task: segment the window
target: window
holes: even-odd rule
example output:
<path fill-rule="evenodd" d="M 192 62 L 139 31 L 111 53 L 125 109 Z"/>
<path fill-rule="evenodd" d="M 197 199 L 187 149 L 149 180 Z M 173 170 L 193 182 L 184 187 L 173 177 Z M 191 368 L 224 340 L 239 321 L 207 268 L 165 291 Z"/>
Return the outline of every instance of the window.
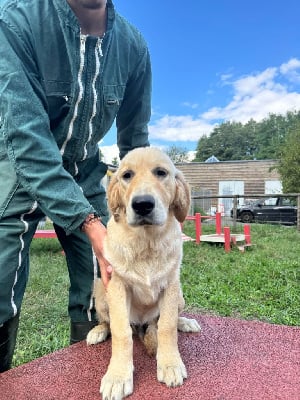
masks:
<path fill-rule="evenodd" d="M 225 195 L 244 195 L 244 181 L 220 181 L 219 184 L 219 194 L 220 196 Z M 229 215 L 230 215 L 230 211 L 232 207 L 233 199 L 231 198 L 223 198 L 225 199 L 220 198 L 219 200 L 218 198 L 218 210 L 222 212 L 222 214 Z M 239 205 L 243 205 L 244 203 L 244 198 L 240 198 L 239 201 Z"/>
<path fill-rule="evenodd" d="M 265 194 L 281 194 L 282 192 L 282 185 L 281 181 L 277 180 L 266 180 L 265 183 Z"/>

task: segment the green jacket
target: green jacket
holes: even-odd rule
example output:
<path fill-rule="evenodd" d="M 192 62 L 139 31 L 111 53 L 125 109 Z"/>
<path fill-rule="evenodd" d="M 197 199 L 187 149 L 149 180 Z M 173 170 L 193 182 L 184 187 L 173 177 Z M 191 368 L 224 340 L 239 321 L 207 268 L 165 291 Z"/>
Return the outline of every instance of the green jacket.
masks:
<path fill-rule="evenodd" d="M 108 22 L 107 31 L 103 39 L 81 35 L 78 20 L 65 0 L 0 0 L 0 219 L 8 199 L 18 187 L 24 188 L 54 222 L 70 232 L 81 224 L 88 213 L 94 211 L 90 200 L 103 191 L 99 183 L 107 168 L 98 161 L 98 143 L 108 131 L 116 118 L 117 138 L 121 159 L 130 149 L 148 145 L 148 123 L 150 118 L 151 82 L 151 70 L 148 49 L 140 33 L 114 10 L 112 2 L 108 0 Z"/>

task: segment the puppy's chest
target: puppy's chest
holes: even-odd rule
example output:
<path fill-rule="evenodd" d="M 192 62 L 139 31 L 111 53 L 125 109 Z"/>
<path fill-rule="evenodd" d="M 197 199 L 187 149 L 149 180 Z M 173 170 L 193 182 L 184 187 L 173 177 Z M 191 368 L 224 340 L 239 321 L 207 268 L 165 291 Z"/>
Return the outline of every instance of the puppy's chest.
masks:
<path fill-rule="evenodd" d="M 157 303 L 163 292 L 169 283 L 167 277 L 162 278 L 161 276 L 159 280 L 149 276 L 143 276 L 142 278 L 138 278 L 135 283 L 131 285 L 130 289 L 133 303 L 142 305 L 146 306 L 150 306 Z"/>

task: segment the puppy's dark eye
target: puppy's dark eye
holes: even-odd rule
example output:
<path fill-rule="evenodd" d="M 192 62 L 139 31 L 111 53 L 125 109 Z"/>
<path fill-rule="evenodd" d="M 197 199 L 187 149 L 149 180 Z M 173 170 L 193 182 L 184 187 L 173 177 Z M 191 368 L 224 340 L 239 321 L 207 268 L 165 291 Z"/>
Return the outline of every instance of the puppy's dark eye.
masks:
<path fill-rule="evenodd" d="M 168 173 L 164 168 L 158 167 L 153 170 L 153 174 L 159 178 L 163 178 L 167 176 L 168 174 Z"/>
<path fill-rule="evenodd" d="M 134 172 L 130 170 L 125 171 L 122 175 L 122 179 L 123 179 L 127 181 L 131 179 L 132 179 L 133 175 L 134 177 Z"/>

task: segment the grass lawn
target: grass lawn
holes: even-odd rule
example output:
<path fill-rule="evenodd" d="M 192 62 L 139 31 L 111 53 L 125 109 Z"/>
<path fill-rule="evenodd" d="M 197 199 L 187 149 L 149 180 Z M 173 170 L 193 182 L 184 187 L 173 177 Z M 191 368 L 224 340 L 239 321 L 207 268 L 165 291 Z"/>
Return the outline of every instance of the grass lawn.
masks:
<path fill-rule="evenodd" d="M 253 247 L 244 253 L 234 248 L 230 253 L 225 253 L 223 247 L 203 243 L 199 246 L 192 242 L 185 243 L 181 278 L 187 310 L 246 319 L 255 319 L 272 323 L 300 326 L 300 233 L 293 227 L 252 224 L 251 229 Z M 34 239 L 31 250 L 31 267 L 29 280 L 23 304 L 18 339 L 14 359 L 14 367 L 63 347 L 69 345 L 69 320 L 67 312 L 68 290 L 69 286 L 65 258 L 56 239 Z M 193 223 L 187 222 L 184 229 L 187 234 L 193 235 Z M 202 232 L 207 233 L 208 226 Z"/>

